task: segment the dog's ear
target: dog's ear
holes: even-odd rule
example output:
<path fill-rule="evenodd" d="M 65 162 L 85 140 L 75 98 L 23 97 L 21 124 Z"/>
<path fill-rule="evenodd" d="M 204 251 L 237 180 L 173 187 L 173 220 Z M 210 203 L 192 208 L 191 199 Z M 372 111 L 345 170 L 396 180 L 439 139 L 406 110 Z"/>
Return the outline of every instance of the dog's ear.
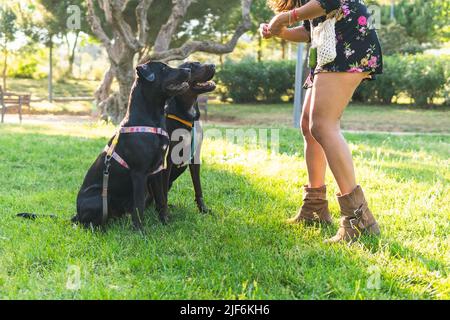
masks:
<path fill-rule="evenodd" d="M 156 77 L 154 72 L 151 70 L 147 64 L 137 65 L 136 69 L 138 76 L 141 77 L 145 78 L 147 81 L 151 82 L 155 81 Z"/>

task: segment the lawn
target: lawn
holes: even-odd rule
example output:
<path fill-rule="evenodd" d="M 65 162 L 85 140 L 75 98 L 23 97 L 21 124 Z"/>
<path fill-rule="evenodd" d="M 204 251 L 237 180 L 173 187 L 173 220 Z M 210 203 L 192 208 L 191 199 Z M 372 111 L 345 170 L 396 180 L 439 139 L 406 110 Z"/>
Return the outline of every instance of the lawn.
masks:
<path fill-rule="evenodd" d="M 100 83 L 99 81 L 68 79 L 53 82 L 53 95 L 56 97 L 70 97 L 93 96 L 95 90 Z M 23 79 L 7 78 L 7 91 L 16 92 L 21 92 L 30 93 L 33 98 L 48 98 L 48 79 Z"/>
<path fill-rule="evenodd" d="M 434 109 L 426 109 L 402 105 L 389 105 L 385 106 L 375 105 L 364 105 L 356 103 L 352 103 L 345 111 L 342 120 L 342 126 L 343 130 L 401 132 L 418 132 L 441 133 L 449 133 L 450 123 L 450 109 L 442 106 L 435 107 Z M 292 126 L 293 122 L 293 108 L 292 104 L 237 104 L 211 104 L 208 108 L 208 113 L 209 119 L 213 122 L 219 122 L 229 124 L 260 126 Z"/>
<path fill-rule="evenodd" d="M 9 78 L 7 81 L 7 91 L 18 93 L 30 93 L 32 101 L 30 108 L 27 107 L 23 108 L 24 113 L 41 114 L 49 114 L 91 115 L 94 106 L 92 101 L 53 101 L 51 104 L 48 100 L 48 84 L 47 79 L 21 79 Z M 53 88 L 53 94 L 54 98 L 84 97 L 93 97 L 95 90 L 101 82 L 98 81 L 67 79 L 61 81 L 54 81 Z M 16 108 L 12 108 L 7 112 L 12 113 L 17 113 Z"/>
<path fill-rule="evenodd" d="M 74 214 L 76 194 L 86 171 L 113 131 L 113 126 L 96 125 L 26 126 L 0 125 L 0 298 L 79 299 L 358 299 L 450 299 L 450 197 L 449 180 L 450 137 L 442 135 L 401 135 L 346 133 L 355 159 L 357 172 L 373 211 L 379 220 L 382 230 L 381 238 L 363 238 L 361 242 L 353 244 L 325 245 L 322 241 L 337 231 L 338 209 L 335 197 L 336 188 L 328 174 L 330 204 L 335 223 L 332 227 L 306 226 L 290 226 L 284 223 L 285 218 L 293 215 L 301 203 L 301 185 L 307 180 L 302 155 L 302 142 L 296 129 L 280 128 L 280 150 L 268 159 L 267 152 L 248 144 L 242 145 L 222 139 L 206 139 L 203 152 L 203 180 L 206 202 L 214 211 L 213 215 L 202 216 L 196 211 L 189 175 L 185 174 L 175 184 L 170 196 L 173 220 L 168 226 L 160 225 L 153 209 L 146 211 L 145 228 L 148 234 L 144 237 L 132 231 L 129 217 L 111 224 L 105 232 L 95 232 L 71 225 L 67 220 Z M 21 220 L 13 215 L 21 211 L 58 214 L 58 219 Z M 80 288 L 71 286 L 78 269 L 80 273 Z"/>

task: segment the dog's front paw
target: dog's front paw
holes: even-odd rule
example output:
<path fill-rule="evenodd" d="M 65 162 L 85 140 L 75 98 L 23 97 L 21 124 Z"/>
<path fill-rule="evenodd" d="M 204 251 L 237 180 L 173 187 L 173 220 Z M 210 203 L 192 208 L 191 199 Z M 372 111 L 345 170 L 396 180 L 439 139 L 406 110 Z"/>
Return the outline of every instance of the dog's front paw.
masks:
<path fill-rule="evenodd" d="M 142 224 L 134 224 L 133 222 L 133 231 L 134 231 L 143 235 L 145 234 L 145 232 Z"/>
<path fill-rule="evenodd" d="M 161 213 L 159 214 L 159 218 L 162 224 L 165 225 L 169 223 L 170 219 L 170 217 L 168 213 L 166 211 L 165 213 Z"/>
<path fill-rule="evenodd" d="M 199 212 L 204 214 L 208 214 L 212 213 L 212 210 L 208 208 L 205 204 L 203 200 L 203 198 L 199 197 L 200 198 L 196 198 L 196 201 Z"/>

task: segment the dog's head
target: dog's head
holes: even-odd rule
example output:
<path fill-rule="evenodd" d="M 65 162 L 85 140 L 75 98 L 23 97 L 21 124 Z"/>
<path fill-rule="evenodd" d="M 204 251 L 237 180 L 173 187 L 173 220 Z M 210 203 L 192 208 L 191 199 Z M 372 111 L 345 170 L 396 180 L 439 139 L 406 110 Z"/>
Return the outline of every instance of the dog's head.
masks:
<path fill-rule="evenodd" d="M 159 91 L 168 96 L 173 96 L 185 93 L 189 88 L 189 82 L 191 75 L 191 70 L 188 68 L 173 68 L 162 62 L 152 62 L 150 61 L 140 65 L 138 65 L 136 69 L 138 80 L 144 87 L 144 91 L 154 92 L 154 90 Z"/>
<path fill-rule="evenodd" d="M 186 68 L 191 70 L 191 77 L 189 81 L 189 90 L 196 94 L 208 93 L 214 91 L 216 88 L 216 84 L 212 81 L 211 81 L 215 74 L 216 68 L 214 64 L 202 64 L 198 62 L 185 62 L 178 67 L 181 68 Z"/>

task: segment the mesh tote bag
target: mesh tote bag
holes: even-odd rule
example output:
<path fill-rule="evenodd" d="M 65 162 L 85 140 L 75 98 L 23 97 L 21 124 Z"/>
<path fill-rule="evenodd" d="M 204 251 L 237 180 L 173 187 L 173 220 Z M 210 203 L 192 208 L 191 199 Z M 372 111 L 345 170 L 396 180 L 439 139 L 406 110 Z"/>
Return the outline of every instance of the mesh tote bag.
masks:
<path fill-rule="evenodd" d="M 335 60 L 337 54 L 336 51 L 336 41 L 335 28 L 336 18 L 332 17 L 319 24 L 315 27 L 311 28 L 312 39 L 311 42 L 311 47 L 317 49 L 317 66 L 323 66 Z"/>

